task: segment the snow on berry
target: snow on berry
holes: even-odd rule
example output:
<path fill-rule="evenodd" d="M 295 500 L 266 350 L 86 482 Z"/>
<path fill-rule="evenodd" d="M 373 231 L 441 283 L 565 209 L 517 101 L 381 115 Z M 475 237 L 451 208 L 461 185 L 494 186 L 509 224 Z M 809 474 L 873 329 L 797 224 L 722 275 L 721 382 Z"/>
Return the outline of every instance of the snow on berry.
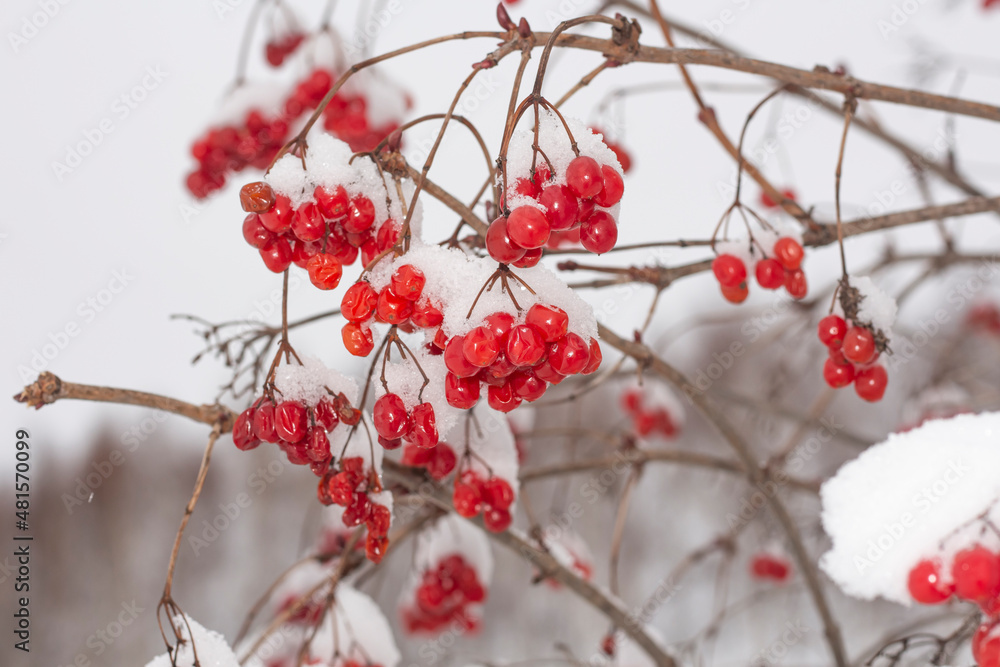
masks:
<path fill-rule="evenodd" d="M 821 489 L 823 524 L 833 546 L 821 559 L 821 568 L 848 594 L 865 600 L 878 597 L 908 605 L 913 600 L 909 586 L 910 575 L 922 561 L 938 562 L 943 586 L 964 578 L 953 570 L 958 553 L 981 546 L 990 554 L 1000 583 L 1000 538 L 986 529 L 983 520 L 1000 521 L 1000 480 L 994 472 L 1000 468 L 1000 451 L 995 445 L 1000 426 L 1000 413 L 990 413 L 930 421 L 905 433 L 894 433 L 884 442 L 866 450 L 858 458 L 844 465 Z"/>
<path fill-rule="evenodd" d="M 458 623 L 465 632 L 475 631 L 479 627 L 481 606 L 486 598 L 494 567 L 493 557 L 488 540 L 482 532 L 467 522 L 453 515 L 447 515 L 419 535 L 413 560 L 414 567 L 400 597 L 400 613 L 405 629 L 410 633 L 437 633 Z"/>
<path fill-rule="evenodd" d="M 858 322 L 883 332 L 886 337 L 891 339 L 891 334 L 897 313 L 897 304 L 895 299 L 877 287 L 870 277 L 864 276 L 850 276 L 849 285 L 858 291 L 860 299 L 854 319 Z"/>
<path fill-rule="evenodd" d="M 165 652 L 148 663 L 146 667 L 193 667 L 196 663 L 202 667 L 239 667 L 240 664 L 235 654 L 221 634 L 206 629 L 187 615 L 177 614 L 170 619 L 173 626 L 179 630 L 184 640 L 178 647 L 174 655 Z M 172 637 L 172 633 L 167 629 L 168 634 Z"/>

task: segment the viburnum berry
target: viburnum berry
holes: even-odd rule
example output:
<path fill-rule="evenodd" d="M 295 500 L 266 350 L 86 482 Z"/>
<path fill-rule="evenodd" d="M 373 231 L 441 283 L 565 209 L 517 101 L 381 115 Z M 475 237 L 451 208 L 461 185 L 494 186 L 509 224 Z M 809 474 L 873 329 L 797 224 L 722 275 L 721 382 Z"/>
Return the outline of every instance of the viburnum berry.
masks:
<path fill-rule="evenodd" d="M 480 367 L 470 362 L 464 351 L 465 336 L 454 336 L 448 340 L 444 348 L 444 358 L 445 364 L 449 371 L 460 378 L 466 378 L 474 376 L 480 371 Z"/>
<path fill-rule="evenodd" d="M 802 299 L 808 294 L 808 285 L 805 273 L 800 269 L 790 270 L 785 272 L 785 278 L 784 283 L 786 291 L 795 299 Z"/>
<path fill-rule="evenodd" d="M 542 335 L 544 342 L 551 343 L 566 335 L 568 328 L 568 315 L 562 309 L 552 305 L 535 304 L 529 308 L 525 318 L 525 323 L 536 327 Z"/>
<path fill-rule="evenodd" d="M 791 572 L 791 567 L 787 560 L 771 554 L 761 553 L 754 556 L 751 561 L 751 573 L 756 579 L 770 580 L 779 582 L 783 582 L 787 580 Z"/>
<path fill-rule="evenodd" d="M 547 209 L 545 215 L 549 223 L 551 230 L 561 231 L 571 229 L 576 223 L 580 208 L 578 199 L 569 188 L 563 185 L 554 184 L 547 187 L 543 190 L 539 198 L 539 203 Z"/>
<path fill-rule="evenodd" d="M 596 254 L 603 254 L 611 250 L 617 244 L 618 231 L 614 217 L 605 211 L 598 210 L 593 212 L 586 220 L 581 223 L 580 232 L 581 243 L 585 249 Z"/>
<path fill-rule="evenodd" d="M 522 399 L 514 393 L 514 390 L 509 382 L 505 382 L 500 385 L 489 385 L 487 392 L 487 397 L 488 403 L 491 408 L 500 412 L 506 413 L 511 411 L 518 407 L 521 403 Z"/>
<path fill-rule="evenodd" d="M 577 334 L 571 332 L 549 346 L 548 361 L 556 372 L 564 376 L 577 374 L 584 369 L 589 361 L 589 343 L 585 341 Z"/>
<path fill-rule="evenodd" d="M 766 191 L 762 191 L 759 198 L 761 205 L 767 208 L 775 208 L 779 206 L 780 202 L 774 200 Z M 794 190 L 790 188 L 786 188 L 779 193 L 786 199 L 794 201 L 796 198 L 796 194 Z"/>
<path fill-rule="evenodd" d="M 743 261 L 739 258 L 730 254 L 724 254 L 716 256 L 712 263 L 712 270 L 716 278 L 722 287 L 734 288 L 745 282 L 747 277 L 746 267 Z"/>
<path fill-rule="evenodd" d="M 345 231 L 351 233 L 361 233 L 371 228 L 374 223 L 375 217 L 374 205 L 369 198 L 362 195 L 353 198 L 349 201 L 347 218 L 343 224 Z"/>
<path fill-rule="evenodd" d="M 376 316 L 379 321 L 391 324 L 400 324 L 406 321 L 412 313 L 413 309 L 413 302 L 396 294 L 392 290 L 390 286 L 382 290 L 379 294 L 376 309 Z"/>
<path fill-rule="evenodd" d="M 998 629 L 1000 621 L 993 619 L 981 624 L 975 633 L 972 640 L 972 653 L 979 667 L 1000 667 L 1000 633 Z"/>
<path fill-rule="evenodd" d="M 297 401 L 284 401 L 276 406 L 274 410 L 274 426 L 276 435 L 283 441 L 291 443 L 297 443 L 305 438 L 308 426 L 307 419 L 308 415 L 305 406 Z"/>
<path fill-rule="evenodd" d="M 507 509 L 513 504 L 515 497 L 514 492 L 510 484 L 505 479 L 495 476 L 487 480 L 484 484 L 483 491 L 484 499 L 490 506 L 501 509 Z"/>
<path fill-rule="evenodd" d="M 586 375 L 592 374 L 598 370 L 603 360 L 603 357 L 600 346 L 597 340 L 592 338 L 589 343 L 589 359 L 587 364 L 580 373 Z"/>
<path fill-rule="evenodd" d="M 888 379 L 886 369 L 882 366 L 876 365 L 870 367 L 857 370 L 854 381 L 855 389 L 858 396 L 866 401 L 873 402 L 879 401 L 884 395 L 886 388 Z"/>
<path fill-rule="evenodd" d="M 443 313 L 427 299 L 422 299 L 417 301 L 411 314 L 410 319 L 415 325 L 422 328 L 431 329 L 440 325 L 443 321 Z"/>
<path fill-rule="evenodd" d="M 785 280 L 785 269 L 775 258 L 766 258 L 758 262 L 755 267 L 755 275 L 758 283 L 762 288 L 772 290 L 781 288 L 784 284 Z"/>
<path fill-rule="evenodd" d="M 342 299 L 341 308 L 341 313 L 349 322 L 358 323 L 368 320 L 374 313 L 378 304 L 378 294 L 367 281 L 358 281 L 347 289 Z"/>
<path fill-rule="evenodd" d="M 365 549 L 366 558 L 376 564 L 380 563 L 385 553 L 388 543 L 387 537 L 383 535 L 377 535 L 371 532 L 366 536 Z"/>
<path fill-rule="evenodd" d="M 955 589 L 954 583 L 943 583 L 941 569 L 942 565 L 939 559 L 925 559 L 918 562 L 910 571 L 908 577 L 908 591 L 914 600 L 922 604 L 937 604 L 945 601 L 951 596 Z"/>
<path fill-rule="evenodd" d="M 369 516 L 366 522 L 369 533 L 379 536 L 385 536 L 388 532 L 391 521 L 391 513 L 388 508 L 381 504 L 373 503 L 371 509 Z"/>
<path fill-rule="evenodd" d="M 728 287 L 724 285 L 720 286 L 723 297 L 728 301 L 735 304 L 739 304 L 747 299 L 749 292 L 745 281 L 735 286 Z"/>
<path fill-rule="evenodd" d="M 372 505 L 367 494 L 363 492 L 357 491 L 352 496 L 343 513 L 342 518 L 344 525 L 350 528 L 358 526 L 367 521 L 371 513 Z"/>
<path fill-rule="evenodd" d="M 518 268 L 530 268 L 538 264 L 543 254 L 543 248 L 534 248 L 532 249 L 527 249 L 522 257 L 518 260 L 512 263 L 512 265 Z"/>
<path fill-rule="evenodd" d="M 233 440 L 236 447 L 241 450 L 248 451 L 257 447 L 261 441 L 253 432 L 253 422 L 254 408 L 252 407 L 241 412 L 234 422 L 233 429 Z"/>
<path fill-rule="evenodd" d="M 510 376 L 509 382 L 516 395 L 528 402 L 532 402 L 540 398 L 544 395 L 546 388 L 546 383 L 540 379 L 530 370 L 517 371 Z"/>
<path fill-rule="evenodd" d="M 521 259 L 525 253 L 525 248 L 514 242 L 509 233 L 507 218 L 500 216 L 489 225 L 485 239 L 486 248 L 491 257 L 497 262 L 509 264 Z"/>
<path fill-rule="evenodd" d="M 979 602 L 996 597 L 1000 594 L 1000 557 L 980 544 L 958 552 L 953 559 L 951 572 L 954 583 L 956 595 L 961 598 L 975 602 Z"/>
<path fill-rule="evenodd" d="M 313 427 L 308 430 L 305 441 L 306 445 L 306 453 L 309 459 L 313 462 L 319 462 L 328 461 L 331 456 L 329 438 L 323 428 L 319 427 Z"/>
<path fill-rule="evenodd" d="M 507 529 L 512 524 L 512 518 L 508 510 L 492 507 L 483 513 L 483 522 L 486 529 L 492 532 L 501 532 Z"/>
<path fill-rule="evenodd" d="M 869 364 L 874 361 L 878 354 L 874 336 L 869 329 L 858 326 L 851 326 L 844 335 L 841 349 L 844 356 L 850 362 L 861 365 Z"/>
<path fill-rule="evenodd" d="M 574 195 L 581 198 L 592 198 L 600 192 L 603 186 L 601 166 L 595 159 L 587 156 L 578 156 L 571 161 L 567 167 L 565 173 L 567 185 Z"/>
<path fill-rule="evenodd" d="M 482 495 L 478 486 L 464 482 L 459 481 L 454 484 L 453 499 L 453 504 L 457 513 L 466 518 L 471 518 L 476 516 L 481 512 L 482 506 Z"/>
<path fill-rule="evenodd" d="M 547 242 L 550 232 L 550 225 L 544 214 L 538 209 L 531 206 L 519 206 L 511 211 L 507 219 L 506 229 L 511 241 L 518 246 L 525 249 L 541 248 Z"/>
<path fill-rule="evenodd" d="M 484 326 L 492 332 L 503 350 L 507 343 L 509 334 L 514 326 L 515 319 L 511 314 L 504 311 L 497 311 L 484 318 Z"/>
<path fill-rule="evenodd" d="M 454 407 L 461 409 L 469 409 L 473 407 L 479 399 L 480 395 L 480 384 L 479 380 L 473 377 L 460 378 L 450 371 L 446 376 L 445 381 L 445 394 L 447 402 Z"/>
<path fill-rule="evenodd" d="M 272 237 L 258 250 L 266 267 L 274 273 L 280 273 L 285 271 L 289 267 L 292 262 L 292 249 L 287 239 L 283 237 Z"/>
<path fill-rule="evenodd" d="M 274 417 L 274 404 L 269 401 L 264 401 L 254 409 L 253 418 L 253 430 L 254 436 L 260 440 L 270 443 L 276 443 L 279 439 L 275 432 Z"/>
<path fill-rule="evenodd" d="M 612 207 L 620 201 L 623 195 L 624 189 L 624 184 L 621 175 L 612 167 L 608 165 L 601 165 L 602 181 L 602 188 L 600 192 L 593 197 L 596 204 L 603 207 Z"/>
<path fill-rule="evenodd" d="M 789 237 L 782 237 L 775 242 L 774 249 L 775 258 L 780 262 L 785 269 L 792 271 L 800 268 L 802 260 L 804 256 L 804 250 L 799 242 Z"/>
<path fill-rule="evenodd" d="M 481 368 L 491 365 L 496 359 L 500 351 L 499 342 L 493 332 L 488 327 L 480 326 L 474 328 L 464 335 L 462 347 L 465 358 L 474 366 Z"/>
<path fill-rule="evenodd" d="M 855 378 L 855 370 L 853 365 L 849 364 L 839 364 L 832 356 L 824 362 L 823 375 L 825 381 L 831 388 L 842 388 L 852 383 Z"/>
<path fill-rule="evenodd" d="M 390 285 L 392 292 L 402 298 L 411 301 L 415 301 L 419 299 L 426 282 L 423 272 L 408 264 L 399 267 L 395 270 L 391 278 Z"/>
<path fill-rule="evenodd" d="M 818 336 L 820 341 L 828 347 L 841 349 L 848 329 L 846 321 L 842 317 L 832 314 L 821 319 L 818 325 Z"/>
<path fill-rule="evenodd" d="M 443 479 L 453 471 L 457 464 L 457 457 L 454 451 L 446 443 L 438 443 L 438 445 L 430 450 L 424 450 L 433 452 L 433 456 L 426 466 L 429 475 L 434 479 L 439 481 Z"/>
<path fill-rule="evenodd" d="M 318 253 L 310 258 L 306 265 L 307 271 L 312 284 L 322 290 L 331 290 L 336 288 L 339 284 L 343 273 L 342 264 L 333 255 L 326 253 Z"/>
<path fill-rule="evenodd" d="M 296 209 L 293 215 L 290 230 L 295 237 L 302 241 L 316 241 L 321 239 L 326 231 L 326 222 L 317 206 L 311 202 L 306 202 Z"/>
<path fill-rule="evenodd" d="M 537 378 L 549 384 L 555 385 L 560 383 L 564 380 L 566 376 L 558 372 L 552 365 L 552 360 L 550 356 L 532 369 L 533 372 Z M 549 346 L 550 350 L 557 344 L 554 343 Z"/>
<path fill-rule="evenodd" d="M 508 335 L 506 349 L 506 358 L 515 366 L 526 367 L 535 366 L 546 352 L 546 343 L 541 329 L 531 324 L 525 324 L 514 327 Z"/>
<path fill-rule="evenodd" d="M 275 198 L 274 204 L 266 211 L 259 214 L 262 224 L 271 232 L 277 234 L 282 234 L 290 229 L 293 213 L 293 209 L 290 201 L 288 197 L 284 195 L 278 194 Z"/>
<path fill-rule="evenodd" d="M 420 448 L 433 448 L 439 443 L 439 435 L 436 424 L 436 417 L 432 404 L 424 402 L 414 407 L 410 416 L 412 426 L 406 437 L 407 441 Z"/>
<path fill-rule="evenodd" d="M 245 184 L 240 191 L 240 200 L 243 210 L 249 213 L 260 213 L 268 211 L 275 204 L 275 194 L 270 185 L 262 181 Z"/>
<path fill-rule="evenodd" d="M 326 219 L 334 221 L 340 220 L 348 215 L 349 198 L 344 188 L 338 185 L 331 189 L 319 185 L 314 191 L 314 198 L 320 211 Z"/>
<path fill-rule="evenodd" d="M 274 236 L 270 231 L 266 229 L 260 221 L 259 215 L 251 212 L 244 220 L 242 227 L 243 236 L 247 243 L 253 247 L 259 249 L 268 243 Z"/>
<path fill-rule="evenodd" d="M 389 440 L 393 440 L 401 438 L 409 432 L 412 424 L 403 400 L 396 394 L 388 393 L 378 398 L 373 407 L 373 424 L 379 435 Z"/>
<path fill-rule="evenodd" d="M 342 329 L 342 337 L 344 345 L 348 352 L 355 356 L 366 357 L 374 348 L 374 341 L 371 329 L 354 322 L 348 322 Z"/>

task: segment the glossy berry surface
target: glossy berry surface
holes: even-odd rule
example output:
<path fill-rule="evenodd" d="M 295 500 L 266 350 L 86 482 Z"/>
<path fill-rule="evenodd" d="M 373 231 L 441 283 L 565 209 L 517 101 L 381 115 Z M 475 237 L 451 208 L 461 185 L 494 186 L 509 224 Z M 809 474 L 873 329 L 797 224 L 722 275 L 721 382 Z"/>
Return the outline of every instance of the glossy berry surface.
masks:
<path fill-rule="evenodd" d="M 745 282 L 747 275 L 746 267 L 743 261 L 734 255 L 726 254 L 716 256 L 712 263 L 712 271 L 719 283 L 723 287 L 736 287 Z"/>
<path fill-rule="evenodd" d="M 874 336 L 871 331 L 863 327 L 853 326 L 848 329 L 844 335 L 841 349 L 844 356 L 848 361 L 857 364 L 868 364 L 875 360 L 877 353 Z"/>
<path fill-rule="evenodd" d="M 913 599 L 922 604 L 937 604 L 945 601 L 951 596 L 955 588 L 954 584 L 945 584 L 942 579 L 941 564 L 938 560 L 924 559 L 915 565 L 909 573 L 907 582 L 908 590 Z"/>

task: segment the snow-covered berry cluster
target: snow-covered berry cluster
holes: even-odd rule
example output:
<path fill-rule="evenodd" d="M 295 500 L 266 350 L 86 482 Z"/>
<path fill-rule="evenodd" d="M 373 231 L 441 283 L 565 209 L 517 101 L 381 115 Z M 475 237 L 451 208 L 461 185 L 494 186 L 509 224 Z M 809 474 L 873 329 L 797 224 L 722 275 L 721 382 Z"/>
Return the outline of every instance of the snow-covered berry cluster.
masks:
<path fill-rule="evenodd" d="M 543 247 L 550 244 L 552 233 L 575 234 L 579 229 L 579 241 L 586 250 L 599 254 L 607 252 L 616 245 L 618 234 L 618 206 L 624 191 L 621 167 L 614 153 L 598 136 L 580 123 L 570 122 L 569 126 L 577 143 L 577 152 L 573 151 L 561 122 L 553 116 L 545 115 L 540 118 L 539 144 L 544 152 L 533 153 L 533 133 L 523 131 L 513 138 L 507 158 L 505 174 L 507 191 L 501 193 L 501 215 L 491 222 L 486 235 L 486 249 L 495 261 L 523 268 L 534 266 L 541 257 Z M 556 245 L 566 238 L 561 236 L 554 240 Z"/>
<path fill-rule="evenodd" d="M 742 303 L 749 296 L 748 277 L 748 264 L 752 266 L 757 283 L 764 289 L 775 290 L 784 287 L 790 296 L 796 299 L 803 299 L 808 294 L 808 284 L 806 276 L 801 266 L 804 255 L 804 250 L 799 240 L 789 236 L 782 236 L 772 240 L 769 249 L 762 246 L 770 235 L 762 234 L 751 242 L 750 253 L 745 257 L 740 256 L 739 251 L 732 252 L 726 251 L 717 255 L 712 262 L 712 271 L 720 286 L 724 298 L 731 303 Z M 727 242 L 726 247 L 735 245 Z M 757 251 L 761 252 L 762 256 L 757 256 Z"/>
<path fill-rule="evenodd" d="M 268 115 L 257 109 L 251 109 L 238 120 L 211 128 L 194 142 L 190 151 L 199 166 L 186 177 L 186 186 L 194 197 L 201 199 L 224 186 L 229 172 L 238 172 L 248 167 L 265 170 L 287 139 L 289 129 L 287 121 L 279 117 Z"/>
<path fill-rule="evenodd" d="M 367 356 L 375 346 L 371 326 L 375 322 L 398 326 L 408 334 L 420 329 L 433 330 L 441 324 L 443 317 L 441 310 L 429 298 L 421 298 L 426 280 L 422 271 L 408 264 L 403 264 L 394 271 L 388 284 L 377 291 L 367 280 L 359 280 L 346 290 L 341 303 L 341 312 L 347 321 L 342 330 L 342 338 L 346 349 L 354 356 Z"/>
<path fill-rule="evenodd" d="M 281 273 L 293 263 L 308 271 L 311 282 L 320 289 L 331 290 L 339 284 L 344 266 L 353 264 L 359 256 L 365 265 L 398 241 L 401 225 L 391 215 L 401 212 L 398 194 L 388 188 L 370 161 L 358 160 L 351 164 L 351 152 L 347 144 L 329 135 L 322 135 L 312 142 L 307 158 L 323 165 L 320 169 L 303 170 L 300 159 L 290 155 L 278 161 L 264 181 L 247 184 L 240 190 L 241 204 L 248 214 L 243 223 L 243 238 L 258 251 L 268 269 Z"/>
<path fill-rule="evenodd" d="M 367 529 L 365 546 L 367 558 L 376 563 L 380 561 L 388 544 L 387 536 L 391 521 L 391 493 L 382 490 L 377 474 L 366 468 L 364 458 L 357 456 L 341 458 L 339 471 L 329 470 L 320 481 L 317 492 L 320 502 L 325 505 L 339 505 L 345 508 L 342 515 L 342 523 L 350 529 L 365 524 Z"/>
<path fill-rule="evenodd" d="M 405 630 L 410 633 L 429 633 L 436 634 L 457 623 L 467 632 L 475 632 L 478 627 L 479 620 L 469 613 L 469 607 L 482 604 L 486 598 L 487 592 L 474 567 L 465 560 L 461 554 L 450 554 L 443 558 L 436 566 L 425 570 L 415 594 L 415 605 L 402 611 Z"/>

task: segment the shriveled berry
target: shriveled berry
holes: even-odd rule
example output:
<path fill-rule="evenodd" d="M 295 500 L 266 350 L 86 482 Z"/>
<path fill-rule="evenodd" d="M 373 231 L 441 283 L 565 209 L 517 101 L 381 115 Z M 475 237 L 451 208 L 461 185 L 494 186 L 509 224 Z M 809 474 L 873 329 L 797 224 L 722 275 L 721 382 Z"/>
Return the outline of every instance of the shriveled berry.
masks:
<path fill-rule="evenodd" d="M 348 212 L 347 219 L 343 222 L 343 226 L 346 231 L 350 233 L 358 233 L 363 232 L 371 228 L 375 220 L 375 210 L 372 201 L 367 197 L 361 195 L 351 199 L 348 208 Z"/>
<path fill-rule="evenodd" d="M 506 359 L 515 366 L 526 367 L 534 366 L 540 361 L 546 350 L 546 344 L 541 328 L 531 324 L 525 324 L 514 327 L 509 333 L 506 348 Z"/>
<path fill-rule="evenodd" d="M 291 228 L 292 233 L 299 239 L 303 241 L 316 241 L 322 238 L 326 230 L 326 222 L 318 208 L 313 202 L 306 202 L 296 209 L 292 217 Z"/>
<path fill-rule="evenodd" d="M 311 283 L 318 288 L 324 290 L 330 290 L 334 289 L 339 285 L 343 272 L 341 263 L 333 255 L 325 253 L 318 253 L 309 259 L 306 265 L 307 270 Z"/>
<path fill-rule="evenodd" d="M 256 448 L 260 443 L 260 439 L 253 433 L 253 422 L 254 408 L 251 407 L 241 412 L 234 422 L 232 434 L 234 443 L 237 448 L 241 450 L 246 451 Z"/>
<path fill-rule="evenodd" d="M 330 445 L 327 434 L 321 426 L 315 426 L 309 429 L 305 440 L 306 446 L 306 454 L 312 462 L 321 462 L 329 460 L 331 456 Z"/>
<path fill-rule="evenodd" d="M 495 361 L 500 351 L 499 341 L 493 332 L 487 326 L 480 326 L 474 328 L 464 335 L 462 347 L 464 355 L 467 361 L 474 366 L 481 368 L 488 366 Z"/>
<path fill-rule="evenodd" d="M 582 371 L 587 365 L 589 361 L 589 343 L 577 334 L 571 332 L 562 338 L 551 344 L 549 348 L 548 361 L 556 372 L 564 376 L 574 375 Z"/>
<path fill-rule="evenodd" d="M 317 203 L 318 208 L 325 218 L 329 220 L 339 220 L 348 214 L 349 198 L 344 188 L 338 185 L 331 189 L 326 188 L 318 185 L 314 192 L 314 197 Z"/>
<path fill-rule="evenodd" d="M 568 327 L 568 315 L 559 307 L 552 305 L 535 304 L 528 310 L 525 320 L 526 324 L 532 325 L 538 329 L 546 343 L 554 342 L 566 334 Z"/>
<path fill-rule="evenodd" d="M 399 267 L 395 270 L 391 278 L 390 285 L 393 293 L 404 299 L 411 301 L 416 301 L 420 296 L 426 282 L 423 272 L 411 265 L 407 264 Z"/>
<path fill-rule="evenodd" d="M 240 200 L 243 210 L 249 213 L 262 213 L 267 211 L 275 204 L 275 194 L 270 185 L 262 181 L 245 184 L 240 191 Z"/>
<path fill-rule="evenodd" d="M 465 355 L 464 350 L 465 336 L 453 336 L 446 344 L 444 350 L 444 358 L 445 364 L 449 371 L 460 378 L 472 377 L 480 371 L 480 367 L 470 362 Z"/>
<path fill-rule="evenodd" d="M 440 325 L 443 321 L 443 315 L 439 308 L 433 305 L 427 298 L 417 301 L 410 317 L 411 322 L 420 328 L 432 329 Z"/>
<path fill-rule="evenodd" d="M 393 292 L 391 288 L 387 287 L 382 290 L 379 295 L 376 310 L 376 317 L 379 321 L 391 324 L 400 324 L 408 320 L 413 310 L 413 302 L 399 296 Z"/>
<path fill-rule="evenodd" d="M 515 394 L 509 382 L 504 382 L 503 384 L 497 385 L 489 385 L 487 393 L 488 404 L 491 408 L 500 412 L 506 413 L 511 411 L 518 407 L 523 400 Z"/>
<path fill-rule="evenodd" d="M 276 406 L 274 410 L 274 426 L 276 434 L 281 440 L 291 443 L 297 443 L 304 439 L 308 428 L 306 407 L 298 401 L 284 401 Z"/>
<path fill-rule="evenodd" d="M 290 200 L 287 196 L 278 194 L 275 198 L 273 206 L 266 211 L 259 214 L 262 224 L 270 231 L 276 234 L 281 234 L 289 230 L 291 225 L 293 212 Z"/>
<path fill-rule="evenodd" d="M 445 383 L 445 394 L 447 402 L 454 407 L 461 409 L 469 409 L 473 407 L 479 399 L 480 393 L 480 384 L 479 380 L 473 377 L 461 378 L 450 372 L 446 374 Z"/>
<path fill-rule="evenodd" d="M 406 437 L 409 442 L 421 448 L 433 448 L 438 444 L 439 434 L 436 425 L 436 417 L 432 404 L 424 402 L 414 407 L 411 414 L 412 428 Z"/>
<path fill-rule="evenodd" d="M 260 440 L 271 443 L 276 443 L 279 439 L 275 432 L 274 417 L 274 404 L 269 401 L 265 401 L 256 407 L 253 417 L 253 434 Z"/>
<path fill-rule="evenodd" d="M 368 282 L 360 280 L 347 289 L 342 299 L 341 308 L 342 315 L 350 322 L 359 323 L 369 319 L 374 313 L 378 303 L 378 294 Z"/>
<path fill-rule="evenodd" d="M 581 372 L 581 374 L 588 375 L 596 372 L 599 368 L 603 360 L 603 357 L 599 343 L 596 339 L 591 338 L 589 345 L 589 360 L 587 364 Z"/>
<path fill-rule="evenodd" d="M 342 329 L 342 337 L 345 347 L 349 353 L 355 356 L 366 357 L 374 348 L 373 334 L 369 327 L 363 327 L 359 324 L 354 322 L 348 322 Z"/>

